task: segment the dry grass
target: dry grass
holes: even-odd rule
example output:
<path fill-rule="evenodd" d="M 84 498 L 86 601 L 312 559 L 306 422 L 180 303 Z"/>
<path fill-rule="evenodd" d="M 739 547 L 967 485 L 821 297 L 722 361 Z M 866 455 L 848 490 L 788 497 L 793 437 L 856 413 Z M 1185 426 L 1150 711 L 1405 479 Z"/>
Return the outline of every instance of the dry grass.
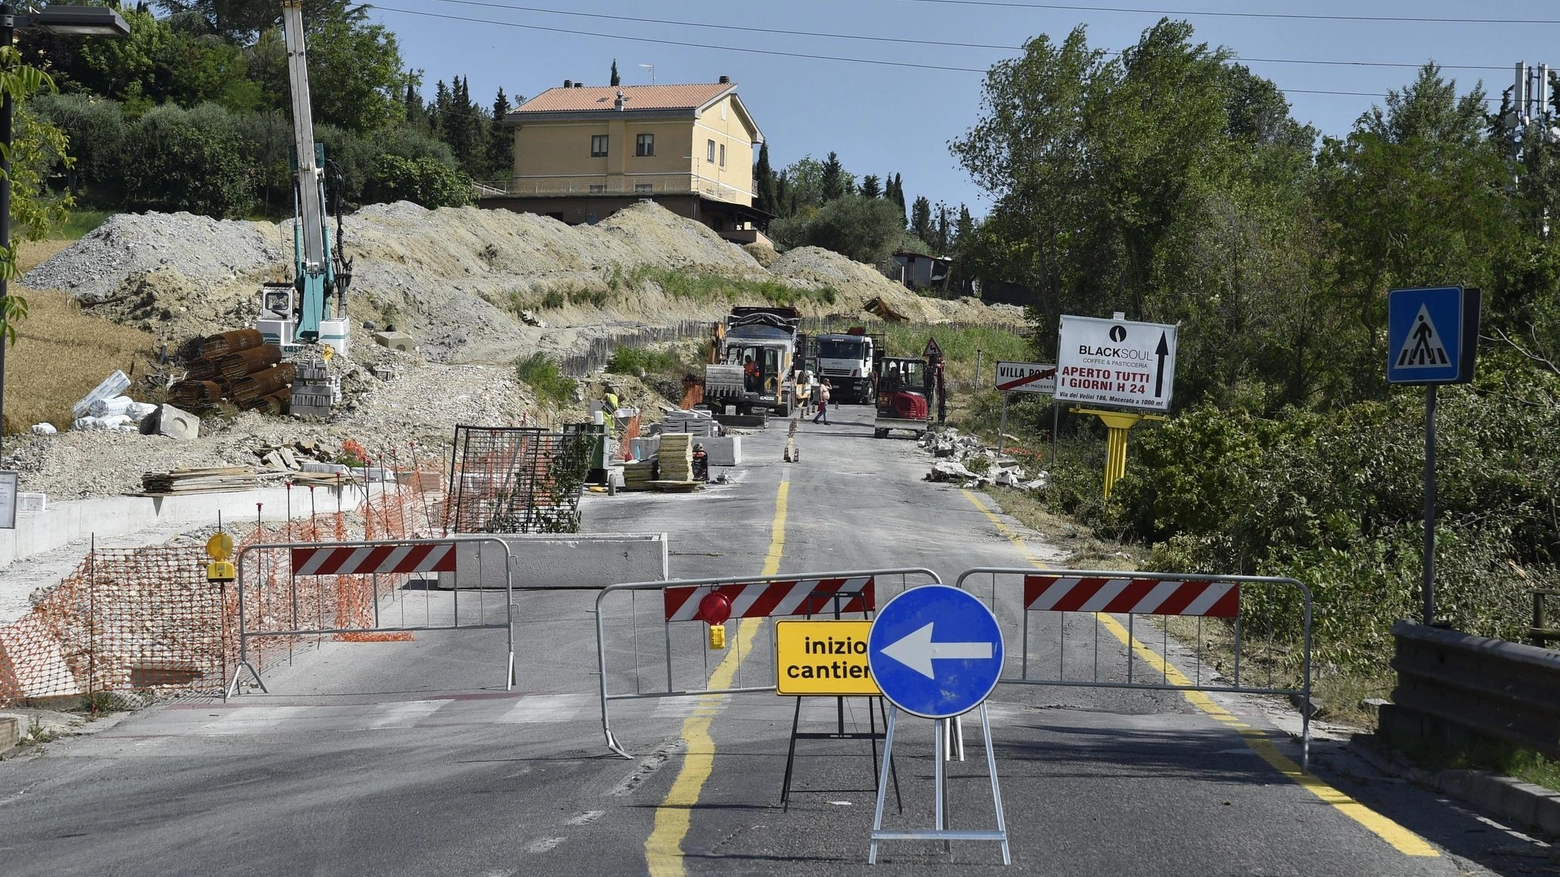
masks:
<path fill-rule="evenodd" d="M 142 372 L 154 339 L 150 334 L 82 313 L 74 298 L 58 292 L 21 289 L 15 290 L 27 299 L 29 316 L 17 325 L 18 343 L 7 347 L 4 364 L 4 419 L 0 431 L 7 433 L 24 431 L 33 423 L 50 422 L 62 430 L 72 423 L 71 406 L 117 368 L 131 374 Z M 18 266 L 24 272 L 70 244 L 69 240 L 22 244 Z"/>

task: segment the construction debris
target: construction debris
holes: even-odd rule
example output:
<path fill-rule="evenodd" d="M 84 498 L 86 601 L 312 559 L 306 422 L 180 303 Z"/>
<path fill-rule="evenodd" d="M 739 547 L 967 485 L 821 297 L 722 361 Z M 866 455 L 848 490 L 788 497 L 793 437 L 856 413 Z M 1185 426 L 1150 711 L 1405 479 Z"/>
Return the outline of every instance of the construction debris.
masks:
<path fill-rule="evenodd" d="M 1017 461 L 992 449 L 984 447 L 977 437 L 960 434 L 957 430 L 950 428 L 935 432 L 930 432 L 919 440 L 920 445 L 937 458 L 925 479 L 929 481 L 955 483 L 967 488 L 976 488 L 987 485 L 1008 486 L 1023 490 L 1039 490 L 1048 487 L 1049 475 L 1042 471 L 1032 480 Z"/>
<path fill-rule="evenodd" d="M 247 490 L 257 487 L 260 483 L 258 473 L 251 467 L 216 467 L 211 468 L 179 469 L 164 473 L 146 473 L 142 480 L 142 494 L 147 495 L 166 495 Z"/>
<path fill-rule="evenodd" d="M 92 391 L 73 405 L 72 413 L 74 418 L 80 418 L 89 414 L 92 403 L 119 395 L 130 386 L 130 381 L 123 371 L 117 370 L 102 382 Z"/>

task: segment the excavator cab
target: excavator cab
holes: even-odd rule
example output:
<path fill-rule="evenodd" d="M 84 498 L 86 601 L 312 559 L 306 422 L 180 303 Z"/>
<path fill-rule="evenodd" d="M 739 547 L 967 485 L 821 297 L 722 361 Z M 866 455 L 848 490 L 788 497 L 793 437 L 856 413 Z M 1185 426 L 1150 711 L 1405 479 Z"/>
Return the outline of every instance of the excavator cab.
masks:
<path fill-rule="evenodd" d="M 885 356 L 880 363 L 877 384 L 874 437 L 885 438 L 893 428 L 915 432 L 918 437 L 927 431 L 929 415 L 929 387 L 930 369 L 926 359 Z"/>

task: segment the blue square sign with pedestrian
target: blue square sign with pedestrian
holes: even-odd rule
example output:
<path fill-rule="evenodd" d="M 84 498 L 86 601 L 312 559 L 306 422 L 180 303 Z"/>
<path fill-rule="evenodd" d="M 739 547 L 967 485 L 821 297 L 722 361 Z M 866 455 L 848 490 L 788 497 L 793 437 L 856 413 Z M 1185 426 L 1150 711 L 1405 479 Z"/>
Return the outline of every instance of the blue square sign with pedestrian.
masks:
<path fill-rule="evenodd" d="M 1389 384 L 1445 384 L 1470 382 L 1473 376 L 1479 326 L 1480 290 L 1457 287 L 1395 289 L 1389 292 L 1387 377 Z"/>

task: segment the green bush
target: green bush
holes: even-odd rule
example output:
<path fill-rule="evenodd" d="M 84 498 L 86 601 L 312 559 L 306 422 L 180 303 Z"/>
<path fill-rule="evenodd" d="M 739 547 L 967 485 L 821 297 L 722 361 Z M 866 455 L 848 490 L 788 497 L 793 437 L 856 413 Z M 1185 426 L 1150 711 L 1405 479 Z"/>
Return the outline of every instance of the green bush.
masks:
<path fill-rule="evenodd" d="M 1318 658 L 1348 667 L 1381 668 L 1391 656 L 1391 622 L 1421 615 L 1424 436 L 1423 390 L 1396 391 L 1385 401 L 1360 402 L 1329 413 L 1293 412 L 1269 420 L 1238 411 L 1198 407 L 1163 425 L 1134 432 L 1126 476 L 1116 484 L 1110 503 L 1080 510 L 1100 522 L 1118 521 L 1126 535 L 1155 544 L 1154 566 L 1167 571 L 1293 576 L 1311 589 L 1314 600 L 1313 629 Z M 1560 380 L 1498 355 L 1487 357 L 1476 385 L 1439 390 L 1437 460 L 1437 620 L 1479 635 L 1519 640 L 1527 626 L 1532 588 L 1560 584 L 1560 453 L 1552 439 L 1560 430 Z M 1299 603 L 1281 601 L 1258 608 L 1261 621 L 1293 635 L 1299 632 Z M 1065 493 L 1071 476 L 1059 470 L 1052 477 Z"/>
<path fill-rule="evenodd" d="M 531 387 L 539 398 L 558 404 L 564 404 L 571 400 L 576 389 L 576 381 L 560 372 L 558 365 L 541 352 L 535 352 L 517 359 L 515 364 L 516 376 L 519 381 Z"/>
<path fill-rule="evenodd" d="M 252 202 L 244 145 L 229 111 L 216 104 L 204 104 L 189 111 L 170 104 L 152 108 L 125 131 L 123 181 L 129 206 L 134 210 L 183 211 L 221 218 L 244 216 Z"/>
<path fill-rule="evenodd" d="M 679 358 L 671 351 L 619 346 L 613 353 L 606 366 L 606 371 L 616 374 L 634 375 L 681 372 L 682 364 Z"/>

